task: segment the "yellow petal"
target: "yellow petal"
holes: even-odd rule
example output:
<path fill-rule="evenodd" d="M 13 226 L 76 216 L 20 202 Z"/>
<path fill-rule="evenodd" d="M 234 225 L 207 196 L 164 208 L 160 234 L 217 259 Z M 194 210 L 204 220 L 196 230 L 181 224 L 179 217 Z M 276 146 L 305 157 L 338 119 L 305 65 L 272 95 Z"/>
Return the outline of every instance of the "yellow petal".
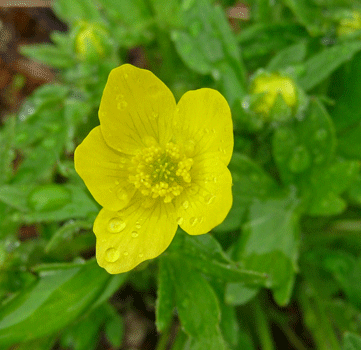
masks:
<path fill-rule="evenodd" d="M 103 136 L 108 145 L 117 150 L 123 152 L 130 154 L 134 154 L 138 148 L 148 146 L 149 140 L 154 140 L 162 145 L 169 141 L 171 134 L 171 123 L 176 105 L 174 96 L 164 83 L 160 80 L 150 71 L 138 68 L 129 64 L 125 64 L 112 70 L 110 74 L 102 96 L 99 111 L 99 117 Z"/>
<path fill-rule="evenodd" d="M 96 201 L 102 206 L 110 210 L 119 210 L 126 206 L 133 195 L 135 191 L 134 187 L 127 181 L 128 174 L 126 170 L 128 166 L 129 161 L 126 155 L 120 153 L 107 146 L 102 135 L 100 127 L 98 126 L 92 130 L 79 146 L 75 149 L 74 158 L 75 168 L 77 172 L 83 180 Z"/>
<path fill-rule="evenodd" d="M 148 208 L 143 208 L 142 201 L 132 202 L 130 206 L 121 211 L 115 212 L 102 209 L 95 220 L 94 227 L 94 232 L 97 238 L 96 249 L 96 255 L 98 264 L 112 274 L 122 273 L 130 270 L 145 260 L 152 259 L 160 255 L 170 244 L 175 234 L 177 226 L 174 207 L 171 203 L 167 205 L 158 200 L 155 206 Z"/>
<path fill-rule="evenodd" d="M 193 150 L 193 154 L 198 154 L 213 153 L 209 156 L 220 158 L 227 166 L 231 158 L 233 149 L 233 127 L 230 109 L 226 100 L 218 91 L 212 89 L 205 88 L 197 90 L 191 91 L 184 94 L 178 103 L 173 124 L 175 137 L 178 143 L 181 143 Z"/>
<path fill-rule="evenodd" d="M 221 160 L 209 158 L 211 159 L 196 159 L 192 171 L 192 185 L 187 189 L 176 199 L 176 203 L 178 222 L 182 229 L 189 234 L 194 235 L 204 234 L 208 232 L 223 221 L 228 213 L 232 205 L 232 180 L 231 173 Z"/>

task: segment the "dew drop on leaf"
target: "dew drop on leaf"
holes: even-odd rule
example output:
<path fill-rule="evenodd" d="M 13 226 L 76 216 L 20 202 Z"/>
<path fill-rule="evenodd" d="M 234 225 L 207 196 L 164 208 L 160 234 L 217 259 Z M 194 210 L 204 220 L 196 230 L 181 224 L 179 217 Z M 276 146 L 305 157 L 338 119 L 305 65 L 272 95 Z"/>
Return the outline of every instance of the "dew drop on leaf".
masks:
<path fill-rule="evenodd" d="M 324 129 L 319 129 L 315 134 L 315 139 L 319 141 L 322 141 L 326 139 L 327 135 L 327 131 Z"/>
<path fill-rule="evenodd" d="M 292 172 L 297 173 L 299 173 L 305 171 L 310 165 L 310 161 L 311 159 L 308 150 L 302 145 L 295 148 L 292 155 L 291 156 L 289 162 L 289 168 Z"/>

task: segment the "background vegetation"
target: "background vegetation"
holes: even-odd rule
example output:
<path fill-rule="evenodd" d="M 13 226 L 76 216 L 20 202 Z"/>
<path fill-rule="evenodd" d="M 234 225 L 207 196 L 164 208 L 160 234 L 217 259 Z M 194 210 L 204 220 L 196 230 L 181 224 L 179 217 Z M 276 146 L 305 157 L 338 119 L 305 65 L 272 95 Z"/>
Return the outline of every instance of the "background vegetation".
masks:
<path fill-rule="evenodd" d="M 361 349 L 361 162 L 361 3 L 353 0 L 250 0 L 245 2 L 200 0 L 57 0 L 54 4 L 55 14 L 70 27 L 67 32 L 53 31 L 50 44 L 22 46 L 22 54 L 55 70 L 57 81 L 40 86 L 21 106 L 16 115 L 8 114 L 0 129 L 0 299 L 0 348 L 34 350 L 63 349 L 86 350 L 98 349 L 221 350 L 287 349 L 348 350 Z M 108 275 L 93 259 L 95 240 L 91 227 L 99 208 L 73 168 L 73 150 L 98 122 L 97 111 L 109 70 L 126 62 L 148 68 L 167 84 L 178 99 L 187 90 L 208 86 L 219 90 L 229 102 L 234 120 L 235 150 L 230 166 L 233 177 L 234 204 L 226 220 L 209 234 L 192 238 L 179 230 L 170 248 L 157 259 L 144 263 L 128 274 Z M 276 83 L 285 78 L 295 94 Z M 30 226 L 35 233 L 29 239 L 22 232 Z M 130 320 L 137 318 L 136 331 L 131 334 Z"/>

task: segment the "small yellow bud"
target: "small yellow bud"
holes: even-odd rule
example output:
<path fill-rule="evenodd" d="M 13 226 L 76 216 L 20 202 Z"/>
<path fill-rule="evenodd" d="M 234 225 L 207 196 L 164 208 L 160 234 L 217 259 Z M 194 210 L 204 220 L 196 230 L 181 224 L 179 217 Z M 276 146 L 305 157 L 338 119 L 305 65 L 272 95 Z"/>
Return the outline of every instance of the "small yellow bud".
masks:
<path fill-rule="evenodd" d="M 285 102 L 289 107 L 294 107 L 297 102 L 297 94 L 296 87 L 294 82 L 291 78 L 282 76 L 276 73 L 273 73 L 269 75 L 260 75 L 256 77 L 252 84 L 251 89 L 252 94 L 264 94 L 255 106 L 254 111 L 261 114 L 268 115 L 270 111 L 274 105 L 277 95 L 280 94 Z"/>
<path fill-rule="evenodd" d="M 340 36 L 348 35 L 359 30 L 361 30 L 361 13 L 357 11 L 353 10 L 355 11 L 351 11 L 348 15 L 341 19 L 337 28 L 337 35 Z"/>
<path fill-rule="evenodd" d="M 80 60 L 88 60 L 86 59 L 95 60 L 105 57 L 107 52 L 107 45 L 109 36 L 105 28 L 98 24 L 84 22 L 80 22 L 79 26 L 78 31 L 75 37 L 75 50 Z"/>

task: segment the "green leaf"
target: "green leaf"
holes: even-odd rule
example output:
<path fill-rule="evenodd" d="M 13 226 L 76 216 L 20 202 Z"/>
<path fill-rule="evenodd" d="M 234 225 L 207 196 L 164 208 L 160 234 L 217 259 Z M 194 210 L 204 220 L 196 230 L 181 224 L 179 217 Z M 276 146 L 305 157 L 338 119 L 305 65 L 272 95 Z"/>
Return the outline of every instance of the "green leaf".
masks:
<path fill-rule="evenodd" d="M 53 6 L 54 10 L 58 17 L 62 19 L 67 23 L 73 24 L 76 22 L 81 20 L 97 22 L 102 19 L 93 1 L 87 0 L 75 0 L 70 3 L 69 1 L 65 0 L 55 0 Z"/>
<path fill-rule="evenodd" d="M 231 106 L 235 100 L 245 94 L 246 88 L 245 78 L 246 74 L 235 38 L 226 19 L 223 9 L 212 5 L 209 0 L 193 1 L 191 8 L 183 12 L 183 22 L 186 28 L 172 31 L 172 38 L 175 44 L 176 50 L 186 65 L 191 69 L 201 74 L 212 74 L 216 80 L 221 80 L 221 83 L 225 88 L 226 97 Z M 232 74 L 224 74 L 226 72 Z"/>
<path fill-rule="evenodd" d="M 125 0 L 98 0 L 104 10 L 110 18 L 118 23 L 130 25 L 135 25 L 139 26 L 143 22 L 148 21 L 151 15 L 149 8 L 145 2 L 141 0 L 135 0 L 131 1 Z"/>
<path fill-rule="evenodd" d="M 71 240 L 80 230 L 84 229 L 89 230 L 92 228 L 92 224 L 90 221 L 78 220 L 71 220 L 66 223 L 57 230 L 52 236 L 45 248 L 45 251 L 48 253 L 57 249 L 67 240 Z"/>
<path fill-rule="evenodd" d="M 346 207 L 346 203 L 340 196 L 351 184 L 356 178 L 359 172 L 360 164 L 356 161 L 348 161 L 339 159 L 326 168 L 314 169 L 310 179 L 310 182 L 307 187 L 311 194 L 310 193 L 309 205 L 307 209 L 307 213 L 314 216 L 321 215 L 334 215 L 342 213 Z"/>
<path fill-rule="evenodd" d="M 54 345 L 56 341 L 56 337 L 52 336 L 52 337 L 43 338 L 38 340 L 23 343 L 19 344 L 16 348 L 16 350 L 50 350 L 54 348 Z"/>
<path fill-rule="evenodd" d="M 182 325 L 186 333 L 191 337 L 190 340 L 189 348 L 193 350 L 198 349 L 200 350 L 206 348 L 212 350 L 219 350 L 226 349 L 224 341 L 219 329 L 220 317 L 220 310 L 218 300 L 214 291 L 205 278 L 198 272 L 193 269 L 187 264 L 185 264 L 178 259 L 172 259 L 171 271 L 172 275 L 172 280 L 175 290 L 177 310 Z"/>
<path fill-rule="evenodd" d="M 343 345 L 342 350 L 361 350 L 361 337 L 360 335 L 349 332 L 346 332 L 343 337 Z"/>
<path fill-rule="evenodd" d="M 361 258 L 356 258 L 352 255 L 346 252 L 340 251 L 334 250 L 336 251 L 325 251 L 328 253 L 323 256 L 319 257 L 322 259 L 322 264 L 325 270 L 331 272 L 335 279 L 339 284 L 342 290 L 346 295 L 349 301 L 354 305 L 360 309 L 361 307 L 361 286 L 354 282 L 361 278 Z"/>
<path fill-rule="evenodd" d="M 70 193 L 70 201 L 63 206 L 59 208 L 55 208 L 42 211 L 30 211 L 23 215 L 23 220 L 28 223 L 42 222 L 59 221 L 63 221 L 69 219 L 81 218 L 85 218 L 93 215 L 98 212 L 98 208 L 94 201 L 87 194 L 82 187 L 66 184 L 68 185 L 62 185 L 62 188 Z"/>
<path fill-rule="evenodd" d="M 307 42 L 303 40 L 295 44 L 291 45 L 280 51 L 272 58 L 268 64 L 267 69 L 269 71 L 275 71 L 286 68 L 293 65 L 297 64 L 303 61 L 306 55 L 307 51 Z"/>
<path fill-rule="evenodd" d="M 33 186 L 24 184 L 22 185 L 4 185 L 0 186 L 0 201 L 11 207 L 12 207 L 20 211 L 29 211 L 28 202 L 28 196 L 33 188 Z"/>
<path fill-rule="evenodd" d="M 253 200 L 255 198 L 265 198 L 270 194 L 279 191 L 278 187 L 274 180 L 258 165 L 246 156 L 234 151 L 229 167 L 232 174 L 233 184 L 232 188 L 233 198 L 233 204 L 231 209 L 224 222 L 215 228 L 213 231 L 218 232 L 232 231 L 240 228 L 249 205 Z"/>
<path fill-rule="evenodd" d="M 269 277 L 267 286 L 273 289 L 275 299 L 280 305 L 284 305 L 288 302 L 291 295 L 291 288 L 293 284 L 294 275 L 297 269 L 297 265 L 299 238 L 299 233 L 298 224 L 299 216 L 298 211 L 299 201 L 292 192 L 286 196 L 275 198 L 271 198 L 264 200 L 255 200 L 249 210 L 249 220 L 243 227 L 242 234 L 235 250 L 235 258 L 247 269 L 266 273 Z"/>
<path fill-rule="evenodd" d="M 222 333 L 226 342 L 228 343 L 231 348 L 235 348 L 238 345 L 241 331 L 240 332 L 239 322 L 237 318 L 237 314 L 236 309 L 232 306 L 228 305 L 223 302 L 220 302 L 221 314 L 221 321 L 220 325 Z"/>
<path fill-rule="evenodd" d="M 226 287 L 225 298 L 226 303 L 232 305 L 243 305 L 245 304 L 255 297 L 259 291 L 259 288 L 254 288 L 245 286 L 243 283 L 228 283 Z"/>
<path fill-rule="evenodd" d="M 101 326 L 102 326 L 105 320 L 106 315 L 104 306 L 101 306 L 87 314 L 86 317 L 83 317 L 77 320 L 75 324 L 71 325 L 64 333 L 62 336 L 61 342 L 62 346 L 67 348 L 71 348 L 75 350 L 94 350 L 97 345 L 97 341 Z"/>
<path fill-rule="evenodd" d="M 158 284 L 157 296 L 156 307 L 156 325 L 159 332 L 165 331 L 170 325 L 173 317 L 173 311 L 175 304 L 175 293 L 173 284 L 171 282 L 172 275 L 171 274 L 171 270 L 166 260 L 162 259 L 159 259 Z"/>
<path fill-rule="evenodd" d="M 360 138 L 361 132 L 361 123 L 359 120 L 358 124 L 353 127 L 350 128 L 346 131 L 341 134 L 339 138 L 339 142 L 338 149 L 341 151 L 339 152 L 345 156 L 345 157 L 356 158 L 360 159 L 361 157 L 361 142 Z"/>
<path fill-rule="evenodd" d="M 14 141 L 15 133 L 15 127 L 16 119 L 14 116 L 10 116 L 3 122 L 4 124 L 0 133 L 0 144 L 2 145 L 0 149 L 0 185 L 7 182 L 11 178 L 13 174 L 12 166 L 12 162 L 15 157 L 15 153 L 13 149 L 12 149 Z"/>
<path fill-rule="evenodd" d="M 118 313 L 116 309 L 110 304 L 108 304 L 106 316 L 105 331 L 106 336 L 108 340 L 114 348 L 120 348 L 123 339 L 124 333 L 124 326 L 123 321 L 121 317 Z"/>
<path fill-rule="evenodd" d="M 343 64 L 351 59 L 357 52 L 361 50 L 361 43 L 357 41 L 355 42 L 347 42 L 324 49 L 307 60 L 304 64 L 304 71 L 298 80 L 299 85 L 305 90 L 309 91 L 323 81 L 334 71 Z"/>
<path fill-rule="evenodd" d="M 31 287 L 21 292 L 13 298 L 11 298 L 2 305 L 0 312 L 0 342 L 1 346 L 9 346 L 19 342 L 28 341 L 50 335 L 58 331 L 67 325 L 89 309 L 106 287 L 110 280 L 110 276 L 96 264 L 95 259 L 83 264 L 70 264 L 60 265 L 56 268 L 49 267 L 45 270 L 40 271 L 39 276 L 39 280 Z"/>
<path fill-rule="evenodd" d="M 360 82 L 361 76 L 361 53 L 357 53 L 349 64 L 343 69 L 339 70 L 333 81 L 333 89 L 332 93 L 336 95 L 335 104 L 331 112 L 331 115 L 334 121 L 338 133 L 341 138 L 346 140 L 348 137 L 348 131 L 352 131 L 359 124 L 361 119 L 360 113 L 361 104 L 358 97 L 361 95 L 361 86 Z M 352 151 L 353 148 L 353 143 L 350 143 L 349 146 Z"/>
<path fill-rule="evenodd" d="M 322 19 L 322 13 L 320 9 L 314 6 L 311 1 L 307 0 L 283 0 L 285 6 L 289 7 L 292 12 L 293 12 L 297 19 L 302 25 L 306 27 L 311 36 L 316 36 L 322 34 L 320 19 Z"/>
<path fill-rule="evenodd" d="M 350 187 L 347 193 L 353 204 L 358 204 L 356 205 L 361 206 L 361 174 L 359 174 L 356 178 L 355 180 Z"/>
<path fill-rule="evenodd" d="M 293 23 L 286 23 L 265 24 L 263 23 L 256 23 L 242 30 L 237 37 L 239 42 L 242 46 L 242 56 L 247 62 L 247 66 L 251 66 L 255 70 L 261 65 L 259 64 L 266 65 L 267 61 L 264 57 L 270 54 L 281 50 L 293 44 L 297 43 L 301 40 L 307 38 L 307 33 L 302 27 Z"/>
<path fill-rule="evenodd" d="M 170 253 L 174 259 L 184 260 L 203 273 L 221 280 L 232 282 L 242 282 L 247 285 L 256 286 L 265 286 L 268 282 L 268 277 L 266 274 L 257 272 L 250 269 L 246 269 L 238 265 L 225 254 L 217 240 L 210 235 L 192 236 L 184 234 L 180 245 L 176 251 Z M 175 239 L 175 245 L 180 239 L 179 237 Z"/>
<path fill-rule="evenodd" d="M 328 165 L 333 158 L 336 144 L 335 130 L 331 119 L 323 105 L 317 100 L 313 100 L 301 120 L 296 119 L 288 125 L 281 126 L 275 130 L 272 142 L 273 154 L 283 182 L 287 184 L 294 183 L 301 178 L 305 178 L 305 175 L 309 176 L 313 168 Z"/>
<path fill-rule="evenodd" d="M 69 53 L 57 48 L 56 46 L 49 44 L 38 44 L 36 45 L 22 46 L 20 52 L 25 56 L 34 60 L 55 68 L 62 69 L 67 68 L 75 64 L 75 60 Z"/>
<path fill-rule="evenodd" d="M 64 186 L 57 184 L 47 184 L 40 186 L 36 187 L 29 195 L 28 200 L 28 204 L 31 210 L 36 211 L 44 212 L 45 211 L 52 211 L 61 208 L 67 204 L 71 202 L 71 195 L 69 190 Z"/>

